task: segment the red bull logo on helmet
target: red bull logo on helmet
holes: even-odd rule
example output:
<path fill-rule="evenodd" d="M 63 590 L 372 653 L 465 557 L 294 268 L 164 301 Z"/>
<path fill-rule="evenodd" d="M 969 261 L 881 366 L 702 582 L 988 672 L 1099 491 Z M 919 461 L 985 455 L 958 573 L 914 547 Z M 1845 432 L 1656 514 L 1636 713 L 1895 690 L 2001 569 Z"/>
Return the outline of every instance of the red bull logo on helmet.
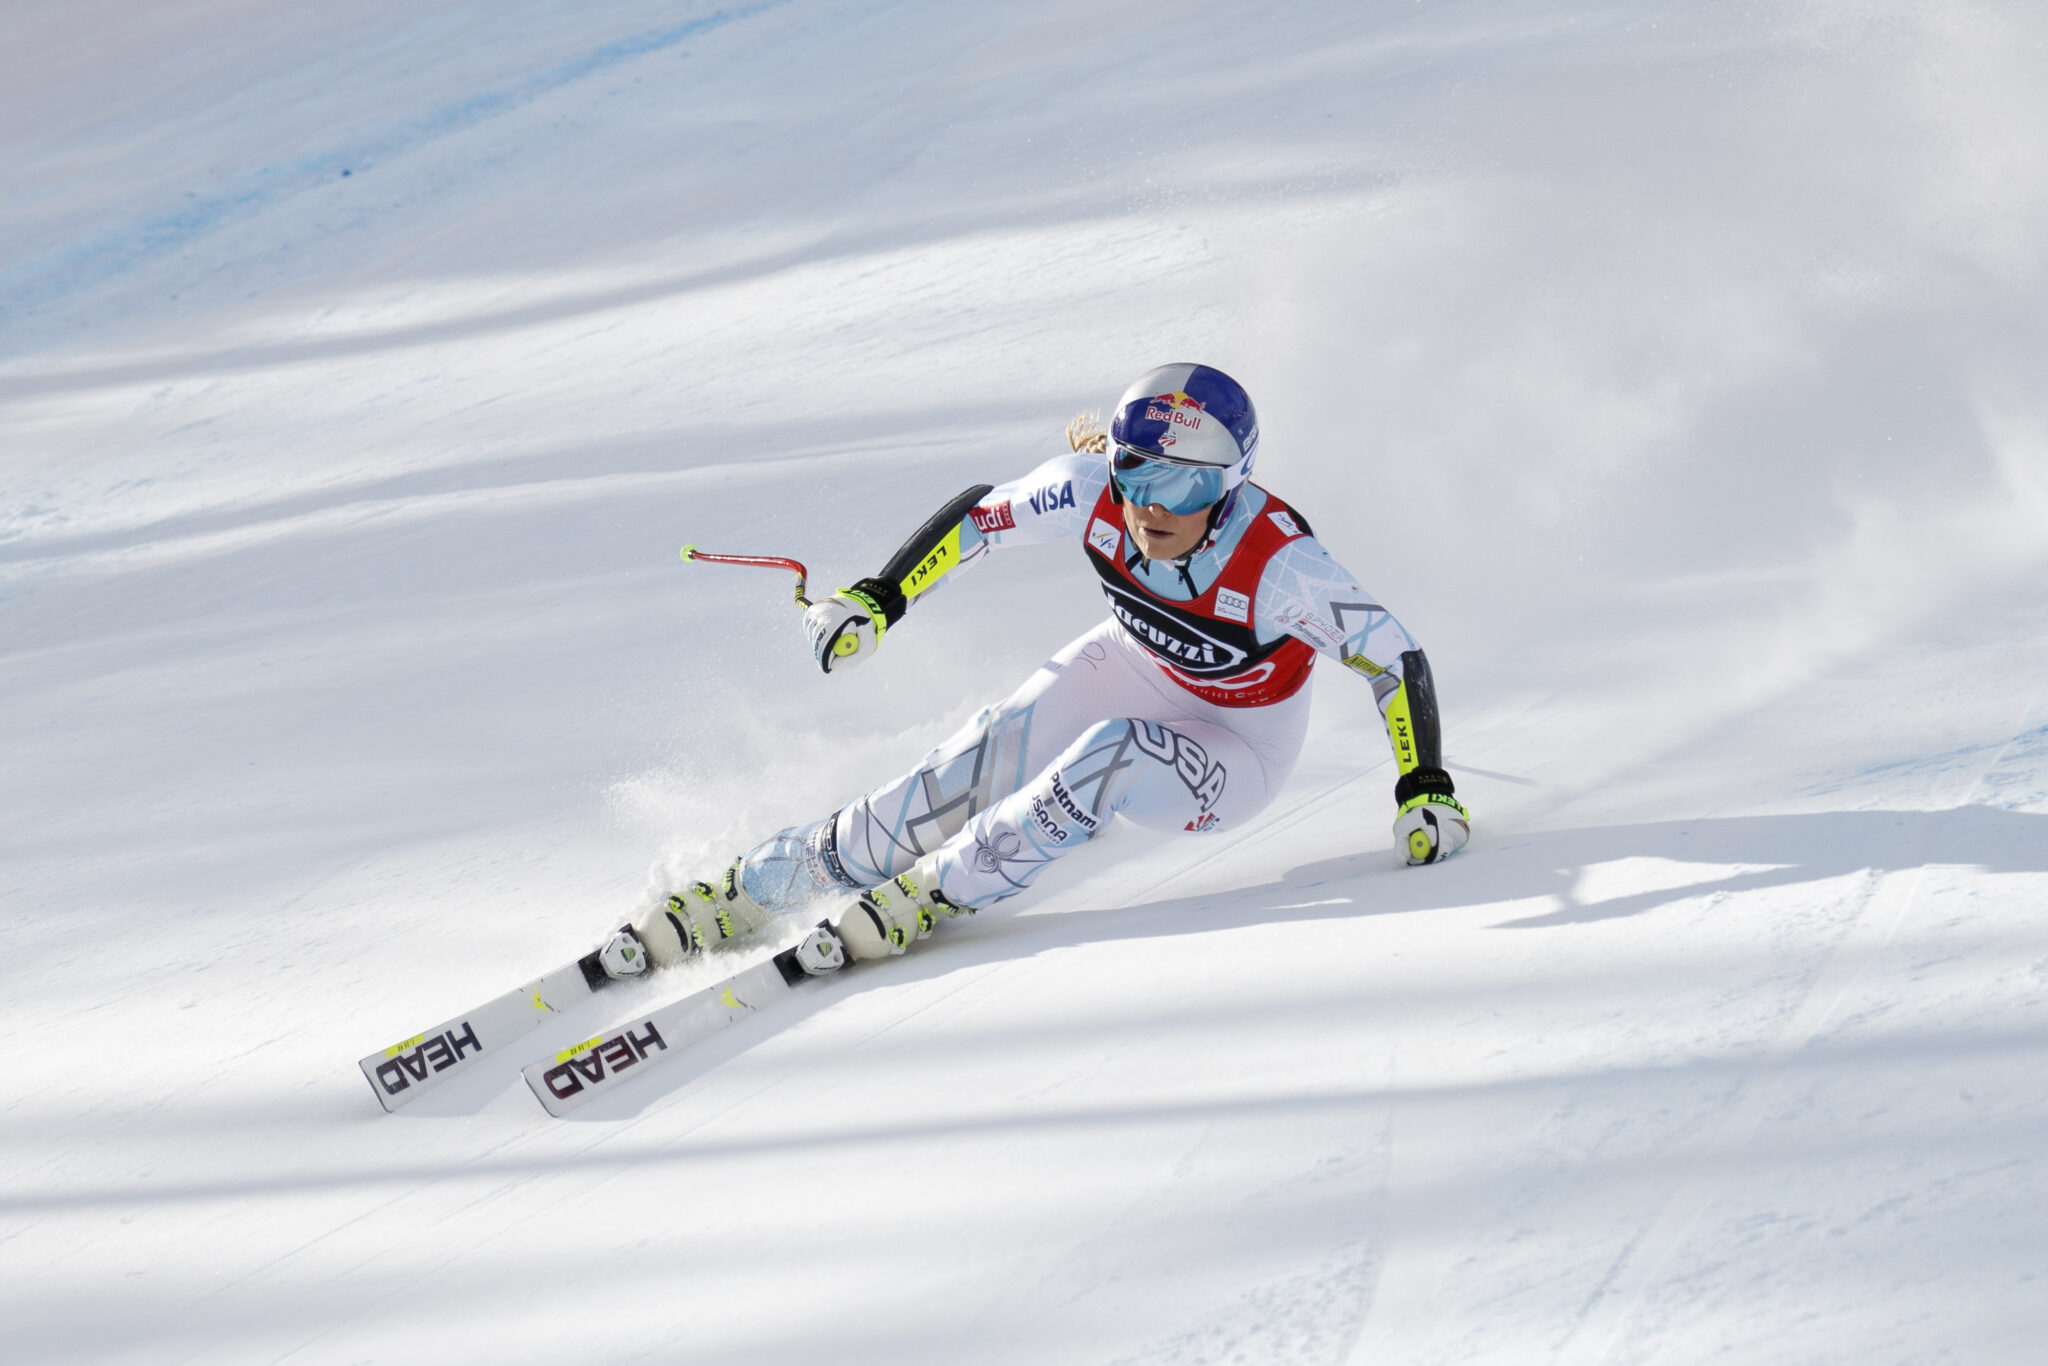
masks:
<path fill-rule="evenodd" d="M 1205 408 L 1203 403 L 1182 391 L 1174 391 L 1153 396 L 1149 401 L 1145 414 L 1147 420 L 1164 422 L 1196 430 L 1200 429 Z"/>

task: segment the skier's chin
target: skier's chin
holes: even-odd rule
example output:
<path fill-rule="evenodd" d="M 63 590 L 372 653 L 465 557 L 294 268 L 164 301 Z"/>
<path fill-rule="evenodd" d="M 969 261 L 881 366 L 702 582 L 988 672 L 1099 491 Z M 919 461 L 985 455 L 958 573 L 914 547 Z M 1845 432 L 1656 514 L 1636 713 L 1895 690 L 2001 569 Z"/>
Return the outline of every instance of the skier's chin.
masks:
<path fill-rule="evenodd" d="M 1126 517 L 1127 526 L 1140 551 L 1149 560 L 1171 560 L 1187 554 L 1200 538 L 1204 525 L 1201 514 L 1177 517 L 1169 513 L 1153 513 L 1130 508 Z"/>
<path fill-rule="evenodd" d="M 1176 548 L 1179 537 L 1141 529 L 1134 534 L 1140 550 L 1149 559 L 1173 559 L 1172 550 Z"/>

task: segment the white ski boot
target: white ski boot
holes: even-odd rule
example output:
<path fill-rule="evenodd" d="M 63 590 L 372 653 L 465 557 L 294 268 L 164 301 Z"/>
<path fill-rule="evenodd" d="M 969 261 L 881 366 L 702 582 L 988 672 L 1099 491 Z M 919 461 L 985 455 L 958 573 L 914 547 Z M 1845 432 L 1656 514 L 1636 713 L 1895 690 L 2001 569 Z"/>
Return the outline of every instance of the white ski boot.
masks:
<path fill-rule="evenodd" d="M 933 869 L 935 855 L 926 855 L 911 870 L 866 892 L 832 922 L 849 958 L 857 961 L 903 954 L 912 942 L 930 936 L 939 918 L 974 914 L 974 908 L 954 903 L 940 891 Z"/>
<path fill-rule="evenodd" d="M 773 915 L 747 895 L 741 877 L 744 859 L 735 859 L 717 883 L 697 882 L 673 895 L 633 924 L 621 927 L 599 952 L 599 962 L 612 979 L 637 975 L 649 969 L 666 967 L 751 934 L 769 923 Z"/>

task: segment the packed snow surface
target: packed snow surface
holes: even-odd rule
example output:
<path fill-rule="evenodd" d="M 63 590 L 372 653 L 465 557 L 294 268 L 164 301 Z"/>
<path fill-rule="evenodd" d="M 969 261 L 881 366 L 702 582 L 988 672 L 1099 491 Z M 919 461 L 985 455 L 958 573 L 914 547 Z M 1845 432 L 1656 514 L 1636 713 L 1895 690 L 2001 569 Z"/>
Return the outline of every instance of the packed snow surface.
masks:
<path fill-rule="evenodd" d="M 0 13 L 0 962 L 5 984 L 0 1299 L 9 1362 L 2021 1363 L 2048 1341 L 2048 17 L 2033 1 L 1328 0 L 1297 4 L 357 0 L 343 4 L 21 0 Z M 826 679 L 811 664 L 781 575 L 681 564 L 677 547 L 798 556 L 826 587 L 870 572 L 947 495 L 1027 470 L 1146 367 L 1194 358 L 1245 380 L 1263 413 L 1262 474 L 1430 650 L 1474 843 L 1446 866 L 1405 869 L 1391 846 L 1390 756 L 1362 681 L 1323 669 L 1309 753 L 1255 828 L 1168 841 L 1116 829 L 1020 897 L 731 1031 L 564 1122 L 543 1116 L 516 1069 L 699 980 L 678 976 L 599 999 L 394 1117 L 379 1109 L 354 1060 L 581 953 L 661 887 L 895 773 L 1104 612 L 1077 546 L 1005 554 L 929 598 L 862 671 Z"/>

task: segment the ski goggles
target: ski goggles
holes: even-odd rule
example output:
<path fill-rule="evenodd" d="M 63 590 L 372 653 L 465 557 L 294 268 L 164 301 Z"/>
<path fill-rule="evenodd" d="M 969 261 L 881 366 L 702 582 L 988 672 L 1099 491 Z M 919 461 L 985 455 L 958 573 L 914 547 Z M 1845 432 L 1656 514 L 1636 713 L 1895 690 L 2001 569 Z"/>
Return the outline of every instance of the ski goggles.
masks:
<path fill-rule="evenodd" d="M 1207 508 L 1220 500 L 1225 492 L 1225 469 L 1214 466 L 1176 463 L 1126 446 L 1117 446 L 1111 459 L 1112 477 L 1123 499 L 1140 506 L 1160 506 L 1173 515 L 1185 515 Z"/>

